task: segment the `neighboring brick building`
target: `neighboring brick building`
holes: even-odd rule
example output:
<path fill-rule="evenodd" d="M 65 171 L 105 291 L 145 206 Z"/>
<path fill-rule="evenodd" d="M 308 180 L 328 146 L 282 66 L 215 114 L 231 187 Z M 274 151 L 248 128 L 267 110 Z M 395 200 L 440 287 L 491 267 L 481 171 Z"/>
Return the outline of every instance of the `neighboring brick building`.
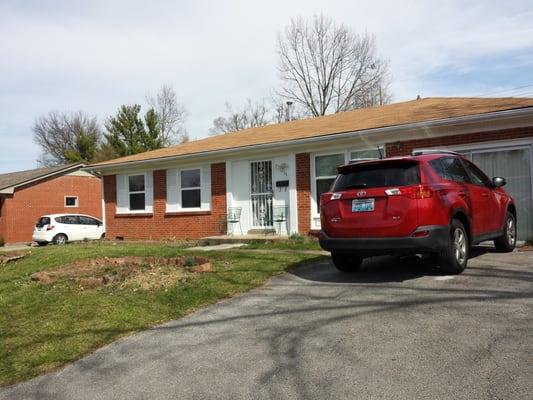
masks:
<path fill-rule="evenodd" d="M 83 164 L 73 164 L 47 168 L 37 169 L 4 174 L 0 174 L 0 235 L 7 244 L 31 242 L 32 234 L 34 226 L 39 217 L 46 214 L 59 213 L 85 214 L 101 218 L 102 212 L 101 179 L 87 172 L 81 171 Z"/>
<path fill-rule="evenodd" d="M 327 190 L 335 177 L 337 166 L 357 158 L 407 155 L 414 149 L 442 147 L 464 153 L 484 169 L 487 174 L 505 176 L 508 183 L 506 188 L 515 198 L 518 207 L 519 237 L 523 239 L 533 237 L 533 98 L 429 98 L 254 128 L 108 161 L 89 167 L 104 176 L 107 238 L 122 237 L 126 239 L 196 238 L 226 233 L 226 212 L 234 207 L 241 210 L 240 223 L 243 233 L 282 227 L 283 233 L 308 234 L 320 229 L 318 197 Z M 288 212 L 287 222 L 276 225 L 274 215 L 286 208 Z M 236 234 L 240 234 L 239 225 L 230 225 Z"/>

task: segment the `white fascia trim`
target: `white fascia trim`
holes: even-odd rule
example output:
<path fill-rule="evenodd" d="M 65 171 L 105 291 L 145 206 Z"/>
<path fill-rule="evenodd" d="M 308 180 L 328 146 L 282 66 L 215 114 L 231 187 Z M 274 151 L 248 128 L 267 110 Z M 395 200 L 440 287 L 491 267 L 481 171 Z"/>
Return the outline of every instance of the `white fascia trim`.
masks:
<path fill-rule="evenodd" d="M 325 134 L 326 135 L 270 143 L 250 145 L 225 149 L 173 156 L 169 156 L 137 161 L 131 161 L 99 166 L 89 166 L 82 169 L 87 171 L 99 173 L 106 170 L 112 170 L 118 168 L 170 161 L 209 156 L 219 156 L 251 150 L 273 149 L 279 147 L 312 143 L 318 143 L 337 140 L 354 136 L 362 136 L 373 134 L 392 132 L 396 133 L 416 129 L 424 129 L 459 124 L 473 124 L 477 122 L 487 122 L 499 119 L 509 119 L 525 115 L 531 115 L 533 118 L 533 107 L 523 108 L 473 115 L 412 123 L 357 131 L 353 131 Z"/>
<path fill-rule="evenodd" d="M 0 189 L 0 194 L 13 194 L 14 192 L 15 186 L 9 186 L 11 187 L 7 187 L 1 190 Z"/>

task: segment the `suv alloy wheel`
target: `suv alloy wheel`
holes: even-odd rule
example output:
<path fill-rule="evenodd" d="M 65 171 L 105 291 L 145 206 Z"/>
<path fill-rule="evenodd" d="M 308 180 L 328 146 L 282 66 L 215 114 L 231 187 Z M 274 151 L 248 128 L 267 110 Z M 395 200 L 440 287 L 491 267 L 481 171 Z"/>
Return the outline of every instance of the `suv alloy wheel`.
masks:
<path fill-rule="evenodd" d="M 494 240 L 494 244 L 497 251 L 502 252 L 511 252 L 514 250 L 516 243 L 517 230 L 516 225 L 516 220 L 513 214 L 507 211 L 503 232 L 501 237 Z"/>
<path fill-rule="evenodd" d="M 457 219 L 453 219 L 450 228 L 449 242 L 447 247 L 440 253 L 441 269 L 444 272 L 450 274 L 459 274 L 465 269 L 467 264 L 469 251 L 469 241 L 468 236 L 463 224 Z"/>

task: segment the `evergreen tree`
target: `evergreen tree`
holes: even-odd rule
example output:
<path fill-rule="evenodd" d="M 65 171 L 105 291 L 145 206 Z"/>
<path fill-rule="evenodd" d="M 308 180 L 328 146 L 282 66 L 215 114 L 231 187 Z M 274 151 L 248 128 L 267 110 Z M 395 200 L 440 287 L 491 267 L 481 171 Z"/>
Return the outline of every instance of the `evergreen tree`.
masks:
<path fill-rule="evenodd" d="M 105 135 L 108 145 L 112 147 L 117 155 L 121 157 L 156 149 L 162 147 L 161 133 L 157 114 L 152 108 L 147 112 L 143 120 L 139 115 L 142 106 L 136 104 L 131 106 L 122 105 L 117 113 L 115 117 L 110 117 L 105 125 L 107 132 Z"/>

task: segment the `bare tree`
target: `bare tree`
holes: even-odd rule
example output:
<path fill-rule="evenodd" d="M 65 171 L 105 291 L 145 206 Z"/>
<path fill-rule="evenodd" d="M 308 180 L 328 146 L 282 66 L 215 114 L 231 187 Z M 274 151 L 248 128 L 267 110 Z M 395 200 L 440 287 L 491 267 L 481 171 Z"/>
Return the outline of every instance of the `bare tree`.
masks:
<path fill-rule="evenodd" d="M 185 142 L 189 140 L 188 134 L 185 128 L 185 123 L 188 113 L 184 105 L 178 102 L 176 93 L 172 86 L 168 85 L 162 85 L 158 92 L 155 96 L 149 95 L 146 96 L 147 103 L 154 109 L 158 116 L 161 132 L 161 138 L 163 142 L 163 146 L 168 146 L 173 144 Z"/>
<path fill-rule="evenodd" d="M 54 111 L 47 114 L 36 119 L 33 127 L 34 135 L 34 142 L 40 146 L 42 151 L 42 155 L 38 161 L 41 165 L 47 166 L 78 162 L 89 162 L 93 160 L 103 137 L 98 123 L 96 117 L 90 117 L 82 111 L 74 113 L 62 113 Z"/>
<path fill-rule="evenodd" d="M 232 132 L 244 129 L 262 126 L 269 124 L 271 121 L 268 115 L 269 110 L 264 101 L 253 102 L 249 98 L 242 110 L 236 111 L 232 108 L 230 104 L 226 102 L 226 116 L 217 117 L 213 122 L 213 126 L 210 130 L 210 135 L 215 135 Z"/>
<path fill-rule="evenodd" d="M 336 23 L 331 19 L 319 14 L 310 22 L 299 18 L 290 22 L 283 34 L 278 34 L 277 47 L 279 58 L 278 71 L 282 84 L 279 95 L 294 102 L 303 108 L 311 115 L 316 116 L 384 103 L 390 100 L 387 83 L 388 63 L 377 56 L 374 36 L 366 34 L 358 35 L 343 25 Z"/>

